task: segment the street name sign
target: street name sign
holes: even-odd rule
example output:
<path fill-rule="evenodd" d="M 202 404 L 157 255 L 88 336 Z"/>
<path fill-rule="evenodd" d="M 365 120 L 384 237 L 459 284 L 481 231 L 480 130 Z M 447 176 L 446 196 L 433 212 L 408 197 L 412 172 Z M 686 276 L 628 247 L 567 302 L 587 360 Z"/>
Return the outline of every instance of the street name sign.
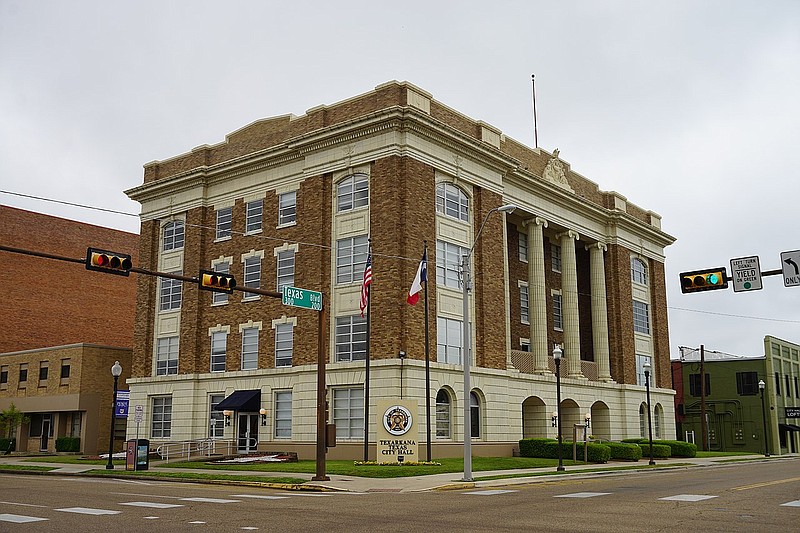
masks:
<path fill-rule="evenodd" d="M 747 257 L 730 259 L 734 292 L 742 292 L 763 289 L 762 280 L 758 256 L 751 256 Z"/>
<path fill-rule="evenodd" d="M 322 292 L 314 291 L 295 287 L 285 286 L 282 292 L 282 304 L 286 305 L 320 311 L 322 310 Z"/>
<path fill-rule="evenodd" d="M 787 287 L 800 286 L 800 250 L 781 252 L 781 262 L 784 285 Z"/>

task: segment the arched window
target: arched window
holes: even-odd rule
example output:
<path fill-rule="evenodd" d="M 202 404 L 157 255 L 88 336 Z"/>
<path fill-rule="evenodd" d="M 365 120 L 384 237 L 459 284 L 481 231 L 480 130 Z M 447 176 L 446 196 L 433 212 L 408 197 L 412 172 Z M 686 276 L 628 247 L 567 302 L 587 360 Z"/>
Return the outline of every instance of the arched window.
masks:
<path fill-rule="evenodd" d="M 646 286 L 648 282 L 647 277 L 647 268 L 645 262 L 638 258 L 631 258 L 631 278 L 633 282 L 638 283 Z"/>
<path fill-rule="evenodd" d="M 458 187 L 450 183 L 443 182 L 439 184 L 436 189 L 436 211 L 447 216 L 467 222 L 469 221 L 469 200 L 466 194 Z"/>
<path fill-rule="evenodd" d="M 436 434 L 436 438 L 441 439 L 451 439 L 451 400 L 450 395 L 445 389 L 441 389 L 437 392 L 436 401 L 436 418 L 435 422 Z"/>
<path fill-rule="evenodd" d="M 337 212 L 341 212 L 351 210 L 369 205 L 369 191 L 368 176 L 362 173 L 358 173 L 347 177 L 340 181 L 337 186 Z"/>
<path fill-rule="evenodd" d="M 480 404 L 478 396 L 475 392 L 470 392 L 470 410 L 471 432 L 471 438 L 480 438 L 481 436 Z"/>
<path fill-rule="evenodd" d="M 647 418 L 646 403 L 641 403 L 639 410 L 639 415 L 640 435 L 643 439 L 648 437 L 647 432 Z"/>
<path fill-rule="evenodd" d="M 656 439 L 661 439 L 662 437 L 663 408 L 660 404 L 656 404 L 654 409 L 653 422 L 653 437 Z"/>
<path fill-rule="evenodd" d="M 162 250 L 164 251 L 177 250 L 183 248 L 184 244 L 184 225 L 182 221 L 171 221 L 164 225 L 163 230 L 163 245 Z"/>

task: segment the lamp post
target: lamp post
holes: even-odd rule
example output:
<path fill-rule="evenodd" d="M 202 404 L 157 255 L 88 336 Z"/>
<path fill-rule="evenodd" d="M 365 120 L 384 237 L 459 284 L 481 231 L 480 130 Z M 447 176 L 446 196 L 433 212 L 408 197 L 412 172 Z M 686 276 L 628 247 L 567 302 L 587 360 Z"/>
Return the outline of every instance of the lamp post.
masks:
<path fill-rule="evenodd" d="M 650 454 L 649 465 L 656 465 L 653 456 L 653 449 L 652 428 L 651 419 L 650 396 L 650 388 L 649 381 L 651 365 L 648 359 L 643 365 L 645 377 L 646 392 L 647 412 L 648 428 L 649 444 Z"/>
<path fill-rule="evenodd" d="M 557 412 L 556 410 L 557 424 L 558 454 L 559 463 L 558 464 L 557 471 L 564 471 L 563 461 L 562 438 L 562 427 L 561 404 L 560 379 L 560 365 L 563 352 L 559 345 L 555 345 L 553 351 L 553 357 L 556 369 Z"/>
<path fill-rule="evenodd" d="M 763 380 L 759 380 L 758 387 L 760 392 L 762 411 L 762 416 L 764 436 L 765 448 L 765 457 L 770 457 L 769 446 L 769 441 L 767 423 L 766 411 L 764 395 L 765 388 L 766 384 Z"/>
<path fill-rule="evenodd" d="M 115 361 L 114 365 L 111 368 L 111 372 L 114 380 L 113 391 L 113 398 L 112 402 L 109 443 L 108 460 L 106 467 L 106 469 L 115 469 L 112 460 L 115 423 L 115 416 L 118 387 L 118 379 L 122 372 L 122 367 L 119 363 L 119 361 Z"/>
<path fill-rule="evenodd" d="M 464 470 L 463 481 L 473 481 L 472 472 L 471 439 L 471 408 L 470 395 L 471 391 L 470 376 L 470 369 L 471 359 L 470 355 L 471 341 L 471 328 L 469 316 L 469 302 L 468 298 L 471 287 L 470 268 L 470 257 L 481 235 L 483 229 L 490 215 L 495 212 L 512 213 L 517 207 L 512 204 L 507 204 L 490 210 L 486 215 L 481 225 L 470 249 L 462 258 L 461 269 L 462 277 L 463 319 L 463 346 L 464 392 L 464 413 L 463 417 L 464 433 Z"/>

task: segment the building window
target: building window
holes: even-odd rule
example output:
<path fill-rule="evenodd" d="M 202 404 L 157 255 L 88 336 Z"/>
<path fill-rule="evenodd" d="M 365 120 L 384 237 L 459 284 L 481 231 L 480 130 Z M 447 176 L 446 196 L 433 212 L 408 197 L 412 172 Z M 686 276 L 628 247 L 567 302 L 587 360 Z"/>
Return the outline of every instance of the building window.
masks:
<path fill-rule="evenodd" d="M 40 362 L 39 376 L 40 386 L 46 386 L 46 382 L 48 378 L 49 370 L 49 362 Z M 788 375 L 787 377 L 787 384 L 788 382 Z"/>
<path fill-rule="evenodd" d="M 800 387 L 798 384 L 798 377 L 796 376 L 794 377 L 794 381 L 795 397 L 796 397 L 800 398 Z"/>
<path fill-rule="evenodd" d="M 435 422 L 436 438 L 443 439 L 451 439 L 451 401 L 450 396 L 445 389 L 441 389 L 437 392 L 436 401 Z"/>
<path fill-rule="evenodd" d="M 219 262 L 212 265 L 212 270 L 220 274 L 230 274 L 231 263 L 227 261 Z M 212 305 L 220 305 L 228 303 L 228 293 L 224 292 L 220 292 L 214 291 L 212 294 Z"/>
<path fill-rule="evenodd" d="M 151 411 L 152 415 L 151 432 L 151 438 L 158 439 L 168 439 L 171 435 L 172 399 L 170 396 L 152 397 L 152 406 Z"/>
<path fill-rule="evenodd" d="M 633 282 L 644 285 L 647 285 L 648 282 L 647 277 L 647 270 L 646 265 L 641 259 L 637 258 L 631 258 L 631 278 Z"/>
<path fill-rule="evenodd" d="M 561 272 L 562 268 L 561 247 L 555 244 L 551 244 L 551 267 L 552 271 L 557 272 Z"/>
<path fill-rule="evenodd" d="M 518 232 L 519 239 L 518 244 L 518 252 L 519 260 L 523 262 L 528 262 L 528 238 L 527 234 L 522 232 Z"/>
<path fill-rule="evenodd" d="M 639 410 L 639 416 L 640 436 L 643 438 L 648 438 L 647 431 L 647 420 L 646 403 L 641 403 Z"/>
<path fill-rule="evenodd" d="M 364 435 L 364 389 L 359 387 L 357 388 L 341 388 L 333 389 L 333 420 L 336 427 L 336 435 L 337 439 L 363 439 Z"/>
<path fill-rule="evenodd" d="M 336 317 L 335 334 L 335 350 L 336 362 L 343 362 L 359 360 L 364 360 L 366 356 L 366 339 L 367 335 L 366 326 L 366 320 L 357 315 L 352 316 L 342 317 Z"/>
<path fill-rule="evenodd" d="M 246 203 L 246 222 L 245 229 L 246 233 L 254 233 L 262 230 L 263 206 L 263 199 L 258 199 Z"/>
<path fill-rule="evenodd" d="M 209 397 L 210 406 L 209 429 L 209 438 L 222 438 L 224 435 L 224 415 L 222 411 L 217 409 L 217 404 L 221 402 L 224 398 L 224 394 L 211 394 Z"/>
<path fill-rule="evenodd" d="M 160 311 L 164 311 L 179 310 L 181 306 L 182 292 L 182 282 L 179 280 L 168 278 L 160 278 Z"/>
<path fill-rule="evenodd" d="M 737 372 L 736 375 L 737 392 L 739 396 L 750 395 L 754 395 L 758 394 L 758 381 L 759 381 L 757 372 Z"/>
<path fill-rule="evenodd" d="M 256 255 L 254 256 L 246 257 L 244 260 L 244 269 L 243 276 L 244 286 L 248 288 L 260 288 L 261 262 L 261 257 Z M 244 298 L 258 298 L 258 295 L 245 294 Z"/>
<path fill-rule="evenodd" d="M 436 263 L 436 282 L 438 286 L 443 286 L 456 289 L 460 288 L 460 276 L 462 257 L 468 253 L 468 249 L 445 241 L 437 240 Z"/>
<path fill-rule="evenodd" d="M 689 377 L 690 395 L 697 397 L 701 397 L 701 385 L 700 374 L 690 374 Z M 710 375 L 707 373 L 705 373 L 705 395 L 708 396 L 711 394 L 711 390 Z"/>
<path fill-rule="evenodd" d="M 656 404 L 654 409 L 653 420 L 653 431 L 655 439 L 662 439 L 663 415 L 663 409 L 660 404 Z"/>
<path fill-rule="evenodd" d="M 69 379 L 71 371 L 71 359 L 63 359 L 61 362 L 60 378 L 63 380 Z"/>
<path fill-rule="evenodd" d="M 20 383 L 22 387 L 27 381 L 28 369 L 28 365 L 25 363 L 21 364 L 20 363 L 19 376 L 19 383 Z"/>
<path fill-rule="evenodd" d="M 217 240 L 230 238 L 232 234 L 232 207 L 227 207 L 216 210 L 216 238 Z"/>
<path fill-rule="evenodd" d="M 71 418 L 70 435 L 72 437 L 81 437 L 82 416 L 82 412 L 76 411 L 78 412 L 72 412 Z"/>
<path fill-rule="evenodd" d="M 480 404 L 478 396 L 475 392 L 470 392 L 470 411 L 471 433 L 471 438 L 481 438 L 481 429 Z"/>
<path fill-rule="evenodd" d="M 166 224 L 163 229 L 163 251 L 168 251 L 182 249 L 184 245 L 184 225 L 182 221 L 173 221 Z"/>
<path fill-rule="evenodd" d="M 292 438 L 292 390 L 287 391 L 277 391 L 275 394 L 274 425 L 276 438 Z"/>
<path fill-rule="evenodd" d="M 277 291 L 281 292 L 284 286 L 294 286 L 295 260 L 295 249 L 289 249 L 277 253 Z"/>
<path fill-rule="evenodd" d="M 336 284 L 345 284 L 363 280 L 363 274 L 366 264 L 369 248 L 369 238 L 365 235 L 361 236 L 341 239 L 337 240 L 336 253 Z"/>
<path fill-rule="evenodd" d="M 275 367 L 283 367 L 292 366 L 293 348 L 293 323 L 289 322 L 284 324 L 277 324 L 275 328 Z M 337 342 L 338 340 L 338 323 L 337 325 Z"/>
<path fill-rule="evenodd" d="M 788 374 L 784 375 L 785 379 L 785 394 L 787 398 L 792 396 L 791 395 L 790 382 L 790 378 Z"/>
<path fill-rule="evenodd" d="M 355 174 L 340 181 L 337 186 L 337 212 L 341 212 L 351 210 L 369 205 L 369 195 L 368 176 L 365 174 Z"/>
<path fill-rule="evenodd" d="M 280 194 L 279 201 L 279 213 L 278 224 L 279 226 L 291 224 L 296 222 L 296 191 Z"/>
<path fill-rule="evenodd" d="M 211 357 L 210 372 L 223 372 L 226 368 L 226 353 L 227 333 L 223 331 L 212 332 L 211 339 Z"/>
<path fill-rule="evenodd" d="M 446 363 L 460 365 L 462 364 L 463 343 L 463 321 L 442 317 L 438 317 L 437 322 L 437 361 L 441 363 Z"/>
<path fill-rule="evenodd" d="M 241 370 L 254 370 L 258 368 L 258 346 L 259 328 L 256 327 L 242 329 L 242 341 L 241 364 Z"/>
<path fill-rule="evenodd" d="M 156 376 L 167 375 L 176 375 L 178 371 L 179 336 L 173 336 L 171 337 L 159 338 L 157 343 L 156 372 Z"/>
<path fill-rule="evenodd" d="M 469 199 L 462 189 L 450 183 L 440 183 L 436 189 L 436 212 L 468 223 L 469 220 Z"/>
<path fill-rule="evenodd" d="M 520 338 L 519 341 L 519 349 L 522 351 L 526 352 L 530 352 L 530 339 L 526 338 Z"/>
<path fill-rule="evenodd" d="M 652 370 L 652 356 L 642 355 L 636 354 L 636 365 L 637 385 L 644 386 L 646 385 L 646 380 L 645 378 L 644 367 L 647 362 L 651 365 L 650 376 L 650 385 L 654 387 L 655 385 L 654 376 Z"/>
<path fill-rule="evenodd" d="M 649 304 L 637 300 L 633 300 L 633 321 L 634 331 L 638 333 L 650 334 L 649 317 Z"/>
<path fill-rule="evenodd" d="M 779 372 L 775 372 L 774 375 L 775 379 L 775 383 L 776 395 L 779 396 L 781 395 L 781 382 Z"/>
<path fill-rule="evenodd" d="M 563 330 L 563 312 L 562 297 L 561 293 L 552 293 L 553 309 L 553 322 L 555 330 Z"/>
<path fill-rule="evenodd" d="M 7 388 L 8 378 L 8 366 L 4 366 L 0 367 L 0 388 L 4 388 L 3 389 Z"/>
<path fill-rule="evenodd" d="M 519 288 L 520 296 L 520 306 L 521 322 L 524 324 L 529 324 L 529 295 L 528 288 L 527 284 L 520 284 Z"/>
<path fill-rule="evenodd" d="M 44 428 L 48 427 L 47 436 L 49 437 L 53 437 L 53 432 L 52 413 L 35 413 L 30 415 L 29 430 L 29 437 L 41 437 L 44 432 Z"/>

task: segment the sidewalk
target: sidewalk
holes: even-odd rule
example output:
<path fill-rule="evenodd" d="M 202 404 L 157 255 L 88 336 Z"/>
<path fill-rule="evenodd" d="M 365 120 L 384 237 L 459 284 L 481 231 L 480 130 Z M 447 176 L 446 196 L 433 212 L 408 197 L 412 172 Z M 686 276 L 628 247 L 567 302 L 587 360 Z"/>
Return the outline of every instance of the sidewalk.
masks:
<path fill-rule="evenodd" d="M 150 472 L 209 473 L 231 476 L 293 477 L 310 480 L 301 487 L 311 490 L 322 490 L 356 492 L 408 492 L 502 486 L 559 480 L 569 478 L 605 475 L 632 475 L 662 470 L 672 465 L 676 468 L 686 468 L 731 465 L 731 461 L 797 460 L 798 453 L 766 458 L 762 455 L 732 456 L 708 458 L 675 458 L 657 461 L 657 467 L 648 467 L 646 459 L 635 463 L 623 462 L 569 466 L 562 475 L 540 475 L 544 473 L 555 473 L 555 467 L 526 469 L 473 472 L 473 479 L 494 476 L 519 476 L 526 473 L 531 476 L 507 477 L 490 480 L 462 482 L 463 474 L 459 472 L 428 475 L 391 478 L 370 478 L 330 474 L 330 481 L 310 481 L 314 474 L 248 471 L 226 471 L 202 469 L 171 468 L 167 466 L 159 466 L 159 461 L 151 463 Z M 79 475 L 91 470 L 103 469 L 103 465 L 90 465 L 36 462 L 27 462 L 23 456 L 1 456 L 0 468 L 5 465 L 46 466 L 57 468 L 49 474 Z"/>

